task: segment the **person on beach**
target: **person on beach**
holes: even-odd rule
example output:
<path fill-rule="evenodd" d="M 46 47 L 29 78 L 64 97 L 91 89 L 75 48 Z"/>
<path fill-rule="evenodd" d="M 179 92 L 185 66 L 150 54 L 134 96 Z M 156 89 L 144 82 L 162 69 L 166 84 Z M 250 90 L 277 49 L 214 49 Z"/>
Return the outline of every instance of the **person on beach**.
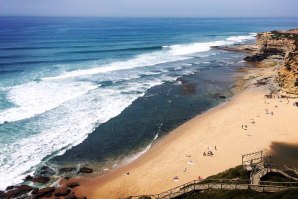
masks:
<path fill-rule="evenodd" d="M 247 130 L 248 126 L 246 125 L 242 125 L 242 129 Z"/>
<path fill-rule="evenodd" d="M 194 163 L 191 159 L 190 161 L 189 159 L 188 164 L 194 164 Z"/>
<path fill-rule="evenodd" d="M 131 174 L 128 172 L 124 174 L 127 176 L 129 176 Z"/>

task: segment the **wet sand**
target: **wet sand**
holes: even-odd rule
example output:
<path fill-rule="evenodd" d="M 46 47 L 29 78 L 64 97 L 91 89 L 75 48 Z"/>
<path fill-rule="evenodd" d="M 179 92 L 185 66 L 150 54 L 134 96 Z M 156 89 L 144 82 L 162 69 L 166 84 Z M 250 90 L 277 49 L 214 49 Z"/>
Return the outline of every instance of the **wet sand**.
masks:
<path fill-rule="evenodd" d="M 298 107 L 294 107 L 293 104 L 298 99 L 282 99 L 277 97 L 270 99 L 264 97 L 274 85 L 269 83 L 263 84 L 257 84 L 262 79 L 273 79 L 277 67 L 265 67 L 257 69 L 249 69 L 244 78 L 250 82 L 245 85 L 246 89 L 235 96 L 231 100 L 196 117 L 177 128 L 167 136 L 159 141 L 146 153 L 135 161 L 130 164 L 114 170 L 103 176 L 79 179 L 81 186 L 75 190 L 77 194 L 85 195 L 89 198 L 119 198 L 134 195 L 157 194 L 201 177 L 205 178 L 209 176 L 241 164 L 241 155 L 247 153 L 263 150 L 270 150 L 273 142 L 280 142 L 294 145 L 298 143 L 297 124 Z M 203 152 L 207 153 L 212 150 L 213 156 L 203 156 Z M 172 180 L 177 176 L 179 180 Z"/>

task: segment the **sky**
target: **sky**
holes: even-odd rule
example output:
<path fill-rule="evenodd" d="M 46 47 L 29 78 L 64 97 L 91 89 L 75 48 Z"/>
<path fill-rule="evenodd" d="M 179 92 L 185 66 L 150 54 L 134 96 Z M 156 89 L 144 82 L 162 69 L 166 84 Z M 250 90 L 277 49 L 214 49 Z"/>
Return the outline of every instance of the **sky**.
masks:
<path fill-rule="evenodd" d="M 0 0 L 0 15 L 3 16 L 88 16 L 111 17 L 298 17 L 298 0 Z"/>

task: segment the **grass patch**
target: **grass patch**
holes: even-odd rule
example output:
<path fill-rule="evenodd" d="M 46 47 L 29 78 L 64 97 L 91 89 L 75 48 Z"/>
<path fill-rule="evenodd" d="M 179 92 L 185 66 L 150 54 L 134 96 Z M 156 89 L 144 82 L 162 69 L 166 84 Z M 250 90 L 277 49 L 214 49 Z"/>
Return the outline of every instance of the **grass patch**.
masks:
<path fill-rule="evenodd" d="M 243 169 L 242 165 L 239 165 L 239 166 L 232 168 L 229 169 L 225 171 L 215 175 L 211 176 L 210 176 L 203 181 L 206 182 L 213 180 L 211 179 L 234 179 L 249 180 L 249 172 Z"/>
<path fill-rule="evenodd" d="M 290 33 L 284 33 L 276 31 L 274 31 L 270 32 L 274 35 L 271 36 L 271 38 L 276 39 L 286 38 L 287 39 L 296 39 L 294 40 L 298 41 L 298 34 Z"/>

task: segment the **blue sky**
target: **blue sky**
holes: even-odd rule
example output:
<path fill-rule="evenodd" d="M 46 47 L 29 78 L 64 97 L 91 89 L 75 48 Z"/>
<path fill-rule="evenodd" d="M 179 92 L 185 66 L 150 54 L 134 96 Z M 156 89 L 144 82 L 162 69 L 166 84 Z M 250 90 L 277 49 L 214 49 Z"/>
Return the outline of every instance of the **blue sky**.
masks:
<path fill-rule="evenodd" d="M 298 0 L 0 0 L 0 15 L 31 16 L 92 16 L 115 17 L 298 17 Z"/>

